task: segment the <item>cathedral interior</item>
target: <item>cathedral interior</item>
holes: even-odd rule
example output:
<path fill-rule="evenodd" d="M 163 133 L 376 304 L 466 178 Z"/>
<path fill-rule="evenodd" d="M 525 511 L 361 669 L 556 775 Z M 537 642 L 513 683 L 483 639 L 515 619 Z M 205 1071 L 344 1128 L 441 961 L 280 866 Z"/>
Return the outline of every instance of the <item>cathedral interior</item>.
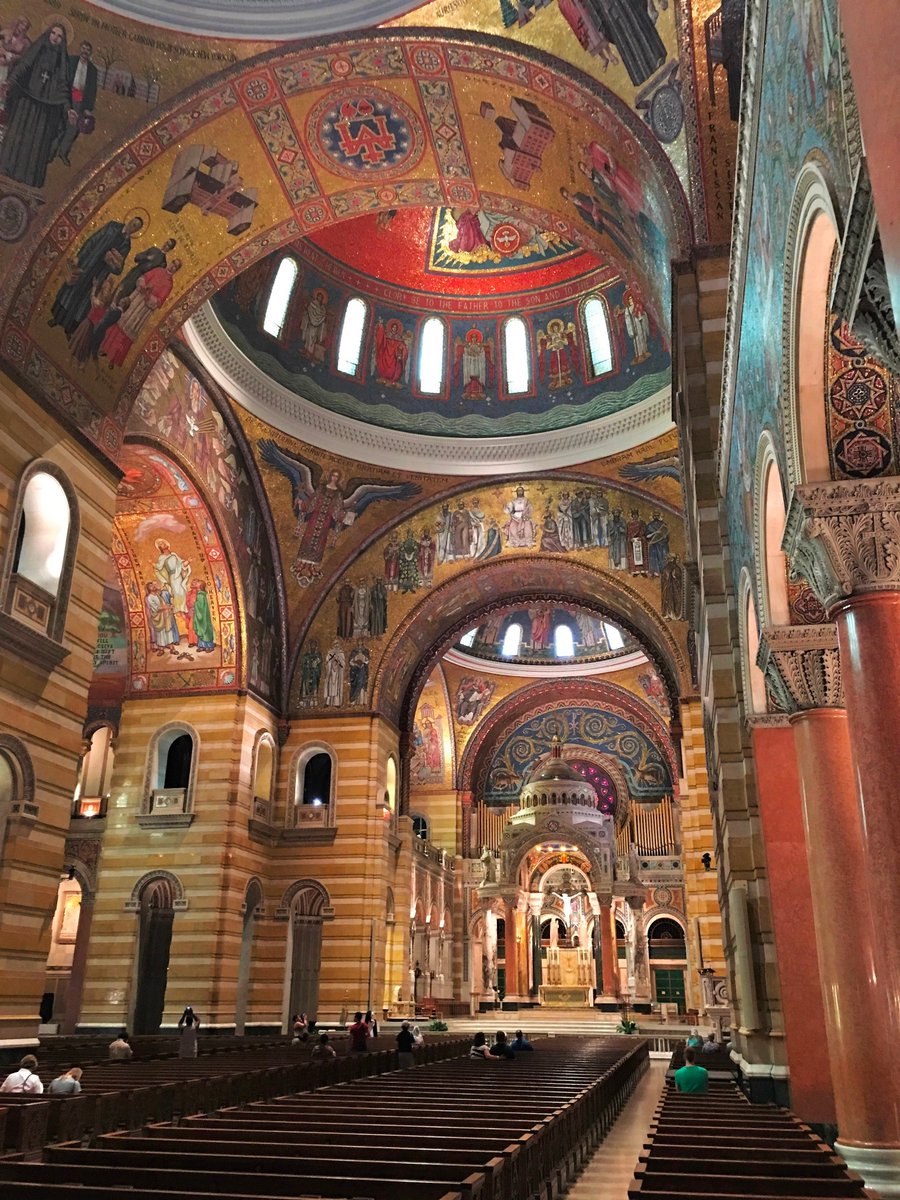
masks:
<path fill-rule="evenodd" d="M 188 1004 L 218 1036 L 285 1031 L 299 1010 L 333 1022 L 366 1007 L 387 1019 L 553 1010 L 681 1021 L 730 1033 L 732 1060 L 749 1095 L 836 1131 L 848 1163 L 878 1151 L 900 1176 L 900 1073 L 883 1075 L 900 1042 L 900 649 L 900 341 L 900 203 L 896 187 L 897 27 L 889 0 L 458 0 L 341 0 L 328 5 L 137 0 L 0 0 L 0 1052 L 10 1061 L 45 1034 L 171 1031 Z"/>

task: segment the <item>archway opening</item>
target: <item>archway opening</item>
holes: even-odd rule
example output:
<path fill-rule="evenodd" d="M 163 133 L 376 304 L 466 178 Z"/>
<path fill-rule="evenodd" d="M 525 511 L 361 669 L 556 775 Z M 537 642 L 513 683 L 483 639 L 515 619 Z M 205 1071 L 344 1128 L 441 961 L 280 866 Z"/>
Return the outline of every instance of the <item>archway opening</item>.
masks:
<path fill-rule="evenodd" d="M 796 351 L 796 414 L 799 426 L 798 435 L 800 453 L 801 481 L 805 483 L 829 480 L 831 475 L 827 430 L 825 346 L 830 308 L 830 290 L 832 263 L 837 241 L 837 234 L 831 216 L 821 211 L 813 221 L 804 246 L 796 314 L 797 322 Z"/>
<path fill-rule="evenodd" d="M 767 622 L 776 625 L 790 624 L 789 603 L 787 580 L 787 559 L 781 548 L 786 520 L 786 510 L 780 473 L 776 462 L 772 459 L 767 466 L 763 492 L 764 566 L 768 607 Z"/>
<path fill-rule="evenodd" d="M 318 1008 L 324 908 L 327 902 L 326 895 L 321 885 L 311 882 L 299 888 L 290 903 L 289 967 L 287 1019 L 293 1014 L 306 1013 L 310 1019 L 314 1019 Z"/>
<path fill-rule="evenodd" d="M 760 638 L 755 605 L 750 587 L 748 585 L 745 608 L 746 650 L 746 676 L 751 696 L 747 698 L 749 708 L 753 714 L 764 714 L 767 710 L 767 698 L 764 674 L 757 664 L 757 659 L 760 643 Z"/>
<path fill-rule="evenodd" d="M 132 1031 L 137 1034 L 156 1033 L 162 1022 L 167 984 L 174 915 L 174 897 L 171 882 L 167 879 L 156 879 L 145 885 L 140 897 L 138 951 L 137 982 Z"/>

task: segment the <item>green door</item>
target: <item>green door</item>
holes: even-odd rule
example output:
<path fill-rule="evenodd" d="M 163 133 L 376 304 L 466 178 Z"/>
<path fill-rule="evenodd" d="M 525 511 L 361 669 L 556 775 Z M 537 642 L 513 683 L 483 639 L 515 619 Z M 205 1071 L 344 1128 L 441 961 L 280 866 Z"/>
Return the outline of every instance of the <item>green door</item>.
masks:
<path fill-rule="evenodd" d="M 656 968 L 654 974 L 655 1000 L 660 1003 L 677 1004 L 679 1012 L 683 1012 L 685 1008 L 685 992 L 684 973 L 683 969 L 662 969 Z"/>

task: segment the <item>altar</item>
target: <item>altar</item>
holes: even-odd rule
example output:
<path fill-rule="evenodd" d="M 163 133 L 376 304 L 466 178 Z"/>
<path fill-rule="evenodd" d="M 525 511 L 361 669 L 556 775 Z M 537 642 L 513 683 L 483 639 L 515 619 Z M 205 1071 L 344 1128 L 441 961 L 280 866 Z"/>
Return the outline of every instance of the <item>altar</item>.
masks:
<path fill-rule="evenodd" d="M 593 1007 L 593 988 L 585 986 L 571 985 L 541 985 L 539 991 L 541 1006 L 570 1008 L 577 1007 Z"/>

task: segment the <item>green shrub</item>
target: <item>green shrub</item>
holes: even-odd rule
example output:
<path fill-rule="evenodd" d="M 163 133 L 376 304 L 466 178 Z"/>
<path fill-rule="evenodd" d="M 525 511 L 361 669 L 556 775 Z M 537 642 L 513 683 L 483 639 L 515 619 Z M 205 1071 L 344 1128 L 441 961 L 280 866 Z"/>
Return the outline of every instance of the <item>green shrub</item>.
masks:
<path fill-rule="evenodd" d="M 447 1023 L 439 1019 L 435 1018 L 430 1023 L 428 1027 L 429 1031 L 434 1032 L 444 1032 L 448 1030 L 448 1026 Z"/>

